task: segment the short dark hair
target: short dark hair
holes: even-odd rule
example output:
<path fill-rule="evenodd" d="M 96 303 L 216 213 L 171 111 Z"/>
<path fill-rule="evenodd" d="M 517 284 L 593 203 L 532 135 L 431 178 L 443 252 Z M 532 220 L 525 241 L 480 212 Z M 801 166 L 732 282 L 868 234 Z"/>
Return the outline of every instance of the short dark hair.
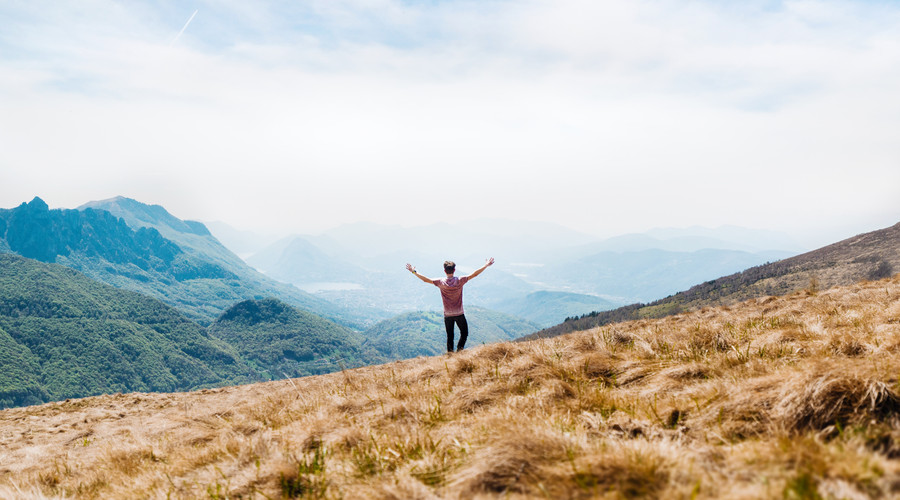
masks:
<path fill-rule="evenodd" d="M 448 260 L 443 263 L 443 265 L 445 273 L 451 273 L 455 272 L 455 266 L 456 266 L 455 262 L 451 261 Z"/>

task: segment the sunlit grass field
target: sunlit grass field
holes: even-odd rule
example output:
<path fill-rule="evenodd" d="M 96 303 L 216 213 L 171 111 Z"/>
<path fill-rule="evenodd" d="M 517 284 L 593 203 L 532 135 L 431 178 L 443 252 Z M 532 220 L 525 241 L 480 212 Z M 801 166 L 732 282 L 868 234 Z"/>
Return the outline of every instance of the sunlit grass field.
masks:
<path fill-rule="evenodd" d="M 423 498 L 880 498 L 900 495 L 900 276 L 885 280 L 820 291 L 813 288 L 784 297 L 765 297 L 729 307 L 711 308 L 661 319 L 621 323 L 546 340 L 480 346 L 455 355 L 421 358 L 312 377 L 188 393 L 111 395 L 0 411 L 0 498 Z"/>

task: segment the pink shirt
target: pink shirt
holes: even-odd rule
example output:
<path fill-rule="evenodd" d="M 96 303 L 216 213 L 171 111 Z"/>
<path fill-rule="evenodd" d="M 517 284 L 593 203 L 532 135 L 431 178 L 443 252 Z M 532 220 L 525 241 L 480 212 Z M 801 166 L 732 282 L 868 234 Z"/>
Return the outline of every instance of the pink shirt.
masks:
<path fill-rule="evenodd" d="M 440 289 L 443 303 L 445 317 L 459 316 L 464 314 L 462 299 L 463 286 L 470 278 L 466 276 L 461 278 L 453 277 L 433 280 L 432 283 Z"/>

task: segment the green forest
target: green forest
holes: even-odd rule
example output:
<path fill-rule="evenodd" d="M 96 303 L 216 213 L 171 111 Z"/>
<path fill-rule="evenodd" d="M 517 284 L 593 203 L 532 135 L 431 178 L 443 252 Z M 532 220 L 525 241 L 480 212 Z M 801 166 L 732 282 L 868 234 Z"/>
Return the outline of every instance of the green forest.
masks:
<path fill-rule="evenodd" d="M 233 345 L 245 361 L 266 379 L 276 379 L 318 374 L 387 361 L 385 357 L 371 346 L 366 346 L 364 336 L 347 328 L 304 311 L 299 310 L 273 298 L 260 300 L 249 300 L 238 303 L 223 313 L 209 328 L 210 336 Z"/>
<path fill-rule="evenodd" d="M 131 391 L 171 391 L 245 382 L 258 379 L 259 375 L 245 363 L 228 343 L 209 336 L 204 328 L 186 318 L 178 311 L 155 299 L 102 284 L 63 266 L 46 264 L 12 254 L 0 254 L 0 359 L 4 368 L 0 374 L 0 406 L 14 406 L 95 394 Z"/>

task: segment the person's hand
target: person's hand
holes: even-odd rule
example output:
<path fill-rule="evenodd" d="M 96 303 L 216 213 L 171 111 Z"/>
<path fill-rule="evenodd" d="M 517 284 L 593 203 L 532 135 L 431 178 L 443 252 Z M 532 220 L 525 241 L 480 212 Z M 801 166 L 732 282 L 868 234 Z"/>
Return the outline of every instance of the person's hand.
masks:
<path fill-rule="evenodd" d="M 411 264 L 407 263 L 406 265 L 407 271 L 408 269 L 411 273 L 415 273 L 416 272 L 414 267 Z"/>
<path fill-rule="evenodd" d="M 494 258 L 492 257 L 488 259 L 486 263 L 486 266 L 490 266 L 494 264 Z"/>

